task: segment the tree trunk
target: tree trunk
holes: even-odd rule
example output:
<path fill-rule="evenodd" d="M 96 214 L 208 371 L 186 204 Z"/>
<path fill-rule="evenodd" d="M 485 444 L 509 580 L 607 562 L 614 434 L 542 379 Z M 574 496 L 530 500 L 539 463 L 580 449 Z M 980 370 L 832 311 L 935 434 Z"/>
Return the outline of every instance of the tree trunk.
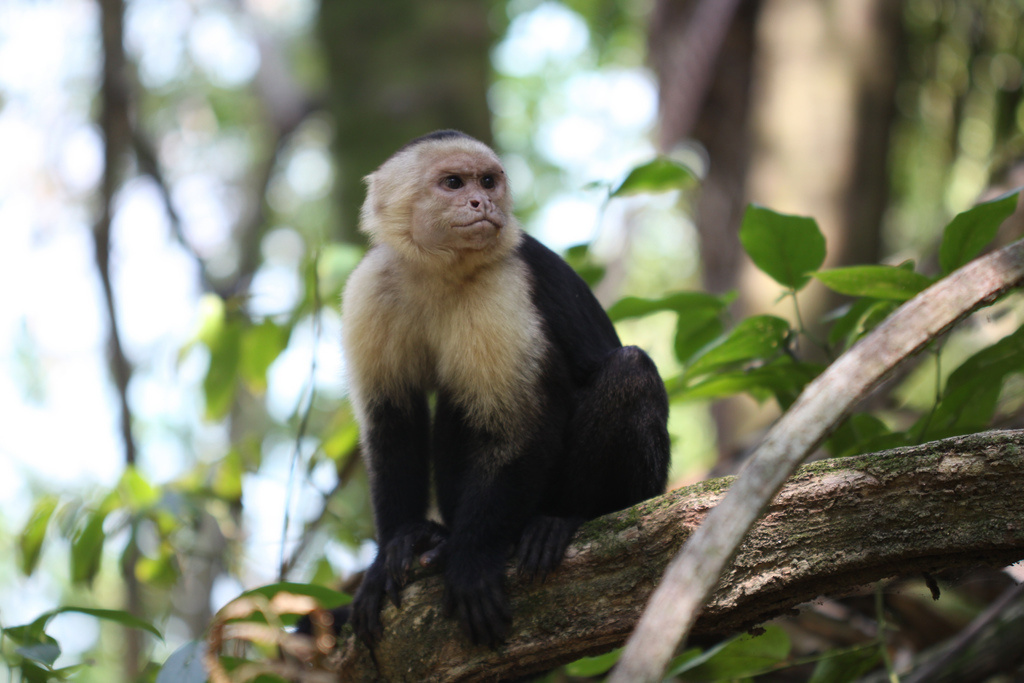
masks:
<path fill-rule="evenodd" d="M 318 27 L 329 73 L 328 106 L 335 124 L 335 155 L 339 171 L 336 196 L 340 204 L 339 238 L 351 242 L 362 241 L 357 232 L 357 216 L 364 194 L 362 179 L 407 141 L 436 129 L 456 128 L 490 143 L 490 114 L 486 98 L 490 77 L 489 51 L 493 40 L 489 4 L 468 0 L 360 2 L 321 1 Z"/>

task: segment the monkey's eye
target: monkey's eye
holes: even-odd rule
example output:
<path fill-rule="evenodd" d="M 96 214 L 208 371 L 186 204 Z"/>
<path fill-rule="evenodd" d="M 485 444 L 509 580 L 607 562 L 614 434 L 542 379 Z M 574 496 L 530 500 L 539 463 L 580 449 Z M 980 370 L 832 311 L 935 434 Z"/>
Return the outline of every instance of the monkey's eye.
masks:
<path fill-rule="evenodd" d="M 464 184 L 461 178 L 454 175 L 450 175 L 443 180 L 443 184 L 449 189 L 455 190 L 461 188 Z"/>
<path fill-rule="evenodd" d="M 486 175 L 481 178 L 481 186 L 485 189 L 493 189 L 496 185 L 496 181 L 493 175 Z"/>

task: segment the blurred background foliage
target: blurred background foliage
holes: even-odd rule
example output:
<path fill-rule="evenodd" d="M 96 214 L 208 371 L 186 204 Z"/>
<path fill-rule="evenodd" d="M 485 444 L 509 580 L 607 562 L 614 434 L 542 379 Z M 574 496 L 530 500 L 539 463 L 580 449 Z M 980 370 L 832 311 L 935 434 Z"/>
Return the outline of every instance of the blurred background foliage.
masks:
<path fill-rule="evenodd" d="M 815 218 L 827 244 L 826 267 L 912 261 L 924 275 L 938 276 L 941 230 L 955 214 L 1024 183 L 1024 4 L 1017 0 L 777 0 L 714 2 L 691 0 L 456 0 L 365 3 L 306 0 L 9 0 L 0 6 L 0 344 L 5 372 L 0 373 L 0 537 L 13 549 L 0 564 L 0 618 L 3 659 L 27 681 L 70 675 L 88 681 L 151 679 L 171 651 L 203 634 L 213 611 L 247 588 L 284 579 L 340 586 L 373 556 L 372 527 L 355 423 L 346 402 L 336 301 L 365 244 L 355 225 L 364 176 L 409 139 L 439 128 L 459 128 L 494 145 L 506 162 L 522 224 L 579 268 L 617 319 L 624 341 L 649 348 L 677 396 L 672 409 L 673 481 L 678 485 L 732 470 L 785 401 L 778 391 L 687 391 L 684 360 L 750 314 L 775 350 L 793 334 L 828 335 L 820 319 L 846 320 L 845 337 L 807 353 L 822 363 L 880 308 L 876 300 L 854 312 L 817 280 L 781 285 L 752 264 L 739 242 L 748 203 Z M 936 403 L 935 388 L 962 361 L 1004 337 L 1005 361 L 985 424 L 1021 427 L 1018 311 L 1009 306 L 946 341 L 945 364 L 923 364 L 902 380 L 889 399 L 845 431 L 839 453 L 916 424 Z M 1018 211 L 1002 225 L 997 244 L 1021 237 L 1024 221 Z M 682 330 L 686 312 L 696 311 L 706 327 Z M 154 625 L 162 638 L 151 638 L 132 618 Z M 944 632 L 912 638 L 916 649 Z M 93 612 L 51 612 L 71 604 Z"/>

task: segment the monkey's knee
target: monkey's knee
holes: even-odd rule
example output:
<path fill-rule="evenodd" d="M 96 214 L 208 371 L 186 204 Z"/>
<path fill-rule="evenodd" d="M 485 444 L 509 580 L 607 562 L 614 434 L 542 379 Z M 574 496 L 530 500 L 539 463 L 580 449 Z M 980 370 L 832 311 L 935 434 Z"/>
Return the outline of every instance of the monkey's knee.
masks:
<path fill-rule="evenodd" d="M 638 400 L 649 406 L 652 400 L 657 406 L 664 406 L 667 412 L 667 397 L 662 379 L 652 359 L 643 350 L 636 346 L 627 346 L 616 350 L 606 358 L 594 381 L 594 389 L 615 401 L 622 401 L 627 403 Z"/>

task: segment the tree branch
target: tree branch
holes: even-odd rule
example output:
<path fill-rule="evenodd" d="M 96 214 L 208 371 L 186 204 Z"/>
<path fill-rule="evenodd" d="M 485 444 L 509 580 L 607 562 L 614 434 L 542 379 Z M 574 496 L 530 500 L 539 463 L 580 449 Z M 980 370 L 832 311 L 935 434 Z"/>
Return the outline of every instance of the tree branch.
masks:
<path fill-rule="evenodd" d="M 1024 557 L 1024 509 L 1018 504 L 1024 493 L 1024 430 L 971 435 L 870 455 L 822 461 L 802 468 L 783 488 L 739 550 L 694 627 L 698 633 L 729 634 L 746 629 L 823 594 L 837 594 L 886 577 L 965 566 L 1003 566 Z M 684 488 L 584 525 L 561 568 L 541 584 L 530 584 L 509 573 L 508 578 L 514 621 L 509 643 L 495 650 L 470 646 L 455 621 L 441 616 L 442 578 L 428 575 L 405 588 L 401 611 L 388 605 L 382 614 L 386 634 L 373 654 L 349 635 L 336 651 L 330 638 L 320 644 L 325 656 L 316 669 L 333 671 L 342 681 L 451 681 L 498 680 L 542 671 L 623 644 L 670 560 L 712 508 L 722 500 L 734 478 L 723 478 Z"/>
<path fill-rule="evenodd" d="M 745 466 L 734 487 L 735 494 L 723 502 L 670 565 L 610 681 L 614 683 L 661 680 L 664 667 L 689 630 L 733 554 L 766 505 L 796 468 L 871 390 L 902 363 L 976 309 L 991 302 L 1024 281 L 1024 239 L 969 263 L 908 301 L 809 384 L 786 414 L 775 424 Z"/>

